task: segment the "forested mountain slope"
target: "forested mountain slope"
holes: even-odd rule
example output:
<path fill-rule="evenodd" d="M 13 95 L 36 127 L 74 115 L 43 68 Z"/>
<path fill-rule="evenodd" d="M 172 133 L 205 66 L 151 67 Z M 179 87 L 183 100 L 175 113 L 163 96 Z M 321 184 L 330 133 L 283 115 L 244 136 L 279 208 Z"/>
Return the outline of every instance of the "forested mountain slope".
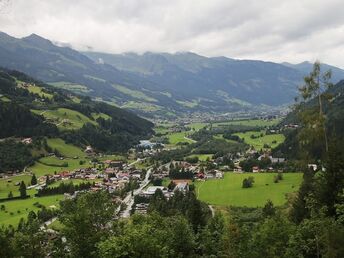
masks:
<path fill-rule="evenodd" d="M 326 118 L 325 122 L 326 126 L 326 131 L 329 138 L 333 139 L 338 142 L 344 142 L 344 80 L 342 80 L 326 92 L 331 98 L 331 102 L 324 102 L 324 109 L 323 109 Z M 294 129 L 290 129 L 286 130 L 286 139 L 284 143 L 278 147 L 275 151 L 278 152 L 282 152 L 286 157 L 295 158 L 300 158 L 300 147 L 299 136 L 300 132 L 302 125 L 300 123 L 300 118 L 297 112 L 293 110 L 281 123 L 281 125 L 286 126 L 291 124 L 295 124 L 300 125 L 301 127 Z M 312 157 L 317 158 L 321 157 L 320 148 L 315 148 Z M 306 105 L 307 108 L 317 105 L 317 99 L 314 99 L 309 102 Z"/>
<path fill-rule="evenodd" d="M 0 66 L 21 71 L 56 87 L 68 89 L 79 94 L 87 95 L 92 98 L 115 104 L 120 107 L 132 110 L 139 114 L 149 116 L 153 114 L 162 117 L 175 117 L 186 112 L 228 112 L 242 110 L 256 110 L 260 107 L 275 106 L 290 103 L 297 93 L 297 87 L 301 82 L 304 75 L 303 71 L 294 67 L 276 63 L 248 60 L 238 60 L 222 57 L 209 58 L 192 53 L 183 53 L 171 54 L 163 53 L 127 54 L 116 55 L 90 52 L 82 53 L 67 47 L 59 47 L 48 40 L 34 34 L 23 38 L 15 38 L 0 32 Z"/>
<path fill-rule="evenodd" d="M 70 142 L 80 146 L 90 145 L 101 151 L 125 151 L 138 141 L 138 140 L 151 134 L 153 125 L 152 123 L 135 115 L 135 114 L 101 102 L 95 102 L 86 97 L 74 95 L 67 91 L 55 88 L 38 81 L 20 72 L 2 69 L 0 72 L 0 138 L 17 137 L 60 137 Z"/>

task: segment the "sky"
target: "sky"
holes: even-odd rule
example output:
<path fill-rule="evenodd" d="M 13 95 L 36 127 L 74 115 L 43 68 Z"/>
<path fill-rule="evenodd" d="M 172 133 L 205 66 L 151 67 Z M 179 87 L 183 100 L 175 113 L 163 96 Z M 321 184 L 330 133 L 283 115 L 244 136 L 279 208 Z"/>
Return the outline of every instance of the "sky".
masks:
<path fill-rule="evenodd" d="M 312 62 L 316 60 L 344 68 L 344 0 L 245 0 L 238 1 L 230 0 L 95 0 L 0 0 L 0 30 L 16 37 L 23 37 L 35 33 L 52 41 L 71 44 L 75 49 L 98 51 L 112 53 L 134 52 L 141 53 L 148 51 L 155 52 L 180 52 L 189 51 L 208 56 L 223 56 L 242 59 L 256 59 L 269 61 L 298 63 L 307 60 Z"/>

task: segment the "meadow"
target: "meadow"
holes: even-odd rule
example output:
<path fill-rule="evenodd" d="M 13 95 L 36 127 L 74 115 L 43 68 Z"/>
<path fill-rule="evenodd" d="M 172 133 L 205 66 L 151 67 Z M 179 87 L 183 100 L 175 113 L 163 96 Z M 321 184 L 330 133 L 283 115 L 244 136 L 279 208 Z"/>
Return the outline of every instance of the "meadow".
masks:
<path fill-rule="evenodd" d="M 257 127 L 265 127 L 272 126 L 277 124 L 282 120 L 278 118 L 274 119 L 268 119 L 270 120 L 264 119 L 253 119 L 237 120 L 233 120 L 222 122 L 217 123 L 213 123 L 213 126 L 216 127 L 224 126 L 229 125 L 239 125 Z"/>
<path fill-rule="evenodd" d="M 210 161 L 213 157 L 213 154 L 193 154 L 189 156 L 186 157 L 189 158 L 198 157 L 199 161 L 207 161 L 209 159 Z"/>
<path fill-rule="evenodd" d="M 70 171 L 79 168 L 85 168 L 90 166 L 87 158 L 84 152 L 79 148 L 75 146 L 70 144 L 66 144 L 62 139 L 58 138 L 51 139 L 47 139 L 47 143 L 53 150 L 57 150 L 64 158 L 62 160 L 55 156 L 45 157 L 42 158 L 32 166 L 28 168 L 28 171 L 35 173 L 37 177 L 42 176 L 47 174 L 51 174 L 58 173 L 64 171 Z M 80 165 L 80 161 L 84 161 L 84 164 Z M 64 166 L 67 162 L 68 166 Z"/>
<path fill-rule="evenodd" d="M 196 187 L 196 192 L 199 199 L 209 204 L 223 206 L 231 206 L 262 207 L 269 198 L 276 206 L 283 205 L 286 201 L 286 194 L 297 191 L 302 181 L 302 173 L 283 173 L 283 180 L 282 180 L 275 184 L 273 180 L 276 173 L 261 173 L 257 174 L 249 173 L 238 174 L 227 172 L 224 177 L 224 179 L 213 179 L 201 182 L 199 181 L 195 183 Z M 254 176 L 255 182 L 252 188 L 242 188 L 242 180 L 250 176 Z"/>
<path fill-rule="evenodd" d="M 272 149 L 276 147 L 280 144 L 284 142 L 285 138 L 286 137 L 282 134 L 272 134 L 268 135 L 263 131 L 247 131 L 249 132 L 241 133 L 237 133 L 233 134 L 236 135 L 243 139 L 245 143 L 254 147 L 256 150 L 263 149 L 265 144 L 269 145 Z M 257 138 L 251 138 L 251 135 L 253 135 Z M 263 134 L 263 136 L 260 135 Z"/>
<path fill-rule="evenodd" d="M 48 119 L 54 122 L 60 130 L 66 130 L 79 129 L 86 123 L 90 123 L 94 125 L 97 125 L 97 123 L 86 116 L 77 111 L 65 108 L 59 108 L 55 110 L 44 110 L 46 111 L 38 110 L 32 110 L 34 113 L 42 115 L 47 119 Z"/>
<path fill-rule="evenodd" d="M 36 212 L 41 209 L 34 205 L 36 203 L 43 205 L 47 208 L 59 208 L 59 202 L 65 197 L 62 195 L 52 195 L 54 196 L 38 197 L 32 197 L 27 199 L 2 202 L 1 201 L 0 206 L 4 205 L 5 210 L 0 210 L 0 225 L 11 225 L 16 226 L 20 220 L 22 218 L 26 219 L 29 212 L 34 211 Z"/>
<path fill-rule="evenodd" d="M 177 132 L 175 133 L 171 133 L 168 135 L 168 139 L 170 144 L 175 145 L 179 143 L 193 143 L 193 141 L 189 139 L 185 139 L 187 132 Z"/>

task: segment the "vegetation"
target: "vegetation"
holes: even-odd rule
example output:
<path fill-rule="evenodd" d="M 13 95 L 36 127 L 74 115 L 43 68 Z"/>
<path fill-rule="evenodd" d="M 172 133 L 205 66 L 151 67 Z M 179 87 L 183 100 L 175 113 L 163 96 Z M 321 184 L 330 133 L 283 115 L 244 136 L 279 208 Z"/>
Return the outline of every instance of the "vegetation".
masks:
<path fill-rule="evenodd" d="M 269 198 L 275 205 L 284 205 L 287 201 L 286 195 L 297 191 L 302 181 L 302 173 L 284 173 L 284 179 L 278 184 L 274 184 L 274 177 L 278 173 L 264 173 L 250 174 L 250 176 L 254 178 L 254 183 L 252 187 L 244 189 L 243 186 L 243 180 L 249 177 L 246 173 L 241 174 L 229 173 L 230 172 L 224 174 L 224 179 L 218 180 L 208 180 L 204 182 L 195 182 L 197 195 L 199 199 L 213 205 L 228 206 L 230 205 L 235 206 L 262 207 Z"/>

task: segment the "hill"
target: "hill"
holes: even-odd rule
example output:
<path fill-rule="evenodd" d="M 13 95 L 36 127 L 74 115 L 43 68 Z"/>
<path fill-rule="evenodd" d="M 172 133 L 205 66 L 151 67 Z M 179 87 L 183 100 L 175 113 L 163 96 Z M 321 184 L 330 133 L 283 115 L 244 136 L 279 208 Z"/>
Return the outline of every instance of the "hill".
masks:
<path fill-rule="evenodd" d="M 95 102 L 86 97 L 75 95 L 67 91 L 54 88 L 17 71 L 2 69 L 0 73 L 0 158 L 1 162 L 0 171 L 20 169 L 32 162 L 33 158 L 38 157 L 52 151 L 47 144 L 46 138 L 61 138 L 65 141 L 83 148 L 90 145 L 98 151 L 107 152 L 121 152 L 125 151 L 137 143 L 141 139 L 152 135 L 153 123 L 139 117 L 132 113 L 102 102 Z M 33 145 L 27 146 L 20 141 L 28 137 L 33 139 Z M 22 155 L 15 155 L 18 151 Z"/>
<path fill-rule="evenodd" d="M 330 94 L 333 99 L 329 104 L 324 105 L 324 112 L 326 116 L 326 124 L 328 136 L 330 138 L 334 138 L 339 142 L 344 142 L 344 80 L 343 80 L 333 86 L 326 94 Z M 285 142 L 278 147 L 275 151 L 281 153 L 285 156 L 289 158 L 300 158 L 298 136 L 300 132 L 300 129 L 285 130 L 286 139 Z M 281 123 L 281 125 L 295 124 L 299 124 L 300 122 L 296 112 L 294 111 L 289 113 L 285 119 Z M 312 155 L 314 159 L 319 159 L 322 155 L 321 151 L 317 148 L 315 148 Z M 312 106 L 317 100 L 312 100 L 307 103 L 307 107 Z"/>
<path fill-rule="evenodd" d="M 131 53 L 118 55 L 91 52 L 82 53 L 67 47 L 59 47 L 48 40 L 34 34 L 23 38 L 15 38 L 0 32 L 0 66 L 22 71 L 53 86 L 70 90 L 74 92 L 124 108 L 132 110 L 139 114 L 147 116 L 175 117 L 186 112 L 224 112 L 263 109 L 267 106 L 277 106 L 291 102 L 296 94 L 298 85 L 302 80 L 304 73 L 294 67 L 275 63 L 250 60 L 238 60 L 222 57 L 209 58 L 192 53 L 179 53 L 175 54 L 159 53 L 147 53 L 140 55 Z"/>

